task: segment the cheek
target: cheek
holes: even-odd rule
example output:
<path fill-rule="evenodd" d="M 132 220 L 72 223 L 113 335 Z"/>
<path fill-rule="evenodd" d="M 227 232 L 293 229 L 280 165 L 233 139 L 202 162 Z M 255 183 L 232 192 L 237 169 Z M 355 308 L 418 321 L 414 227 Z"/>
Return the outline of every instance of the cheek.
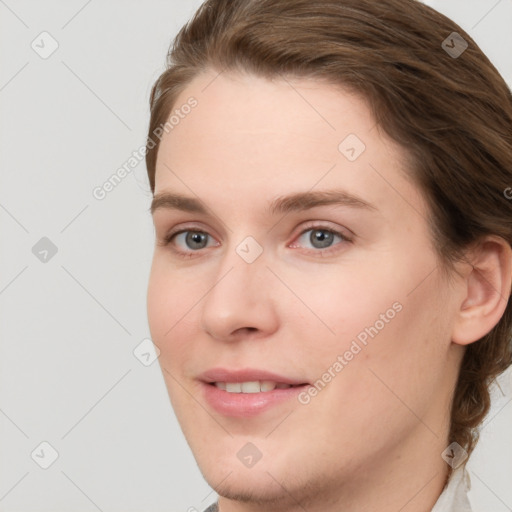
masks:
<path fill-rule="evenodd" d="M 442 312 L 437 282 L 433 281 L 425 284 L 413 293 L 406 287 L 396 287 L 368 295 L 367 300 L 353 300 L 347 303 L 346 308 L 340 307 L 336 327 L 337 337 L 332 336 L 327 346 L 322 346 L 311 355 L 311 360 L 315 360 L 318 379 L 327 380 L 321 376 L 330 370 L 336 375 L 319 394 L 318 406 L 324 399 L 330 414 L 321 420 L 330 424 L 343 421 L 347 410 L 352 411 L 353 426 L 371 431 L 374 424 L 372 418 L 379 417 L 388 425 L 390 431 L 398 431 L 416 420 L 410 409 L 421 417 L 428 408 L 433 394 L 440 391 L 443 385 L 443 370 L 449 345 L 448 332 L 449 313 Z M 335 309 L 331 308 L 331 318 L 335 318 Z M 342 356 L 342 363 L 337 356 Z"/>
<path fill-rule="evenodd" d="M 161 357 L 165 359 L 168 351 L 178 345 L 180 339 L 184 339 L 182 332 L 187 329 L 193 315 L 194 305 L 201 298 L 193 284 L 179 277 L 179 273 L 167 269 L 156 257 L 153 263 L 149 280 L 147 295 L 147 316 L 152 339 L 161 351 Z"/>
<path fill-rule="evenodd" d="M 163 275 L 155 270 L 155 263 L 153 263 L 147 291 L 147 309 L 148 321 L 153 341 L 160 346 L 165 336 L 165 332 L 172 326 L 171 320 L 169 317 L 169 311 L 172 311 L 172 295 L 169 291 L 169 287 L 166 280 Z"/>
<path fill-rule="evenodd" d="M 448 346 L 447 340 L 449 309 L 441 296 L 442 285 L 434 274 L 423 281 L 428 272 L 422 269 L 433 268 L 427 264 L 414 268 L 405 266 L 383 269 L 379 276 L 366 272 L 356 272 L 346 273 L 338 279 L 325 280 L 326 287 L 312 286 L 307 294 L 308 305 L 326 325 L 306 317 L 301 325 L 296 326 L 297 334 L 306 348 L 305 354 L 318 379 L 328 371 L 337 375 L 345 374 L 343 386 L 363 393 L 365 386 L 375 386 L 378 380 L 369 370 L 382 371 L 386 381 L 404 389 L 407 395 L 408 379 L 427 382 L 435 378 L 433 373 L 424 369 L 442 367 L 440 362 Z M 415 289 L 415 282 L 422 283 Z"/>
<path fill-rule="evenodd" d="M 336 275 L 330 270 L 306 287 L 304 293 L 309 307 L 325 325 L 325 341 L 322 346 L 334 352 L 348 348 L 352 339 L 358 336 L 364 341 L 365 329 L 372 327 L 376 322 L 379 331 L 388 326 L 380 319 L 381 315 L 386 315 L 385 320 L 391 323 L 398 314 L 392 305 L 400 301 L 402 292 L 395 282 L 386 282 L 382 275 L 378 278 L 365 269 L 349 271 L 341 271 Z M 307 329 L 313 323 L 307 322 L 302 327 Z"/>

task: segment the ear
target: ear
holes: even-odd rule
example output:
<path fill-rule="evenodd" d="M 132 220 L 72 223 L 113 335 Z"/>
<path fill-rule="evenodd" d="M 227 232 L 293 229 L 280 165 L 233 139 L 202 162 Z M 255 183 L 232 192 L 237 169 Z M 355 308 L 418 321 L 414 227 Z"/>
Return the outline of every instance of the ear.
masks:
<path fill-rule="evenodd" d="M 470 265 L 464 280 L 465 292 L 453 326 L 452 337 L 453 342 L 460 345 L 467 345 L 478 340 L 490 332 L 499 321 L 504 313 L 511 294 L 512 278 L 512 249 L 509 243 L 501 237 L 489 236 L 481 240 L 471 250 L 467 256 L 467 261 Z"/>

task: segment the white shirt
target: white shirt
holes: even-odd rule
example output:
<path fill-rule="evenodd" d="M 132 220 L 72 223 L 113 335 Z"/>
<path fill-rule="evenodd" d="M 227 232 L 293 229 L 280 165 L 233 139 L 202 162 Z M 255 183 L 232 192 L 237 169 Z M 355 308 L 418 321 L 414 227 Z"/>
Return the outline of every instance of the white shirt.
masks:
<path fill-rule="evenodd" d="M 467 493 L 471 487 L 470 478 L 468 473 L 462 465 L 452 473 L 448 482 L 433 508 L 430 512 L 472 512 L 471 506 L 468 498 Z M 218 512 L 218 508 L 215 502 L 203 512 Z"/>
<path fill-rule="evenodd" d="M 447 484 L 431 512 L 472 512 L 471 506 L 467 494 L 471 487 L 470 477 L 463 465 L 453 472 Z"/>

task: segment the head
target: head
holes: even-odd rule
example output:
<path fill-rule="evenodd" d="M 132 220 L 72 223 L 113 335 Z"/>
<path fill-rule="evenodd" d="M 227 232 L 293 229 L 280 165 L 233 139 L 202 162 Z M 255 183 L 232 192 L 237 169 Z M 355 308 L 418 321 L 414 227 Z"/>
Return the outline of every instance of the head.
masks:
<path fill-rule="evenodd" d="M 369 474 L 368 467 L 390 465 L 393 458 L 419 459 L 429 445 L 439 458 L 443 448 L 455 441 L 470 454 L 478 437 L 478 428 L 490 407 L 489 385 L 511 362 L 512 201 L 506 192 L 512 184 L 512 97 L 507 85 L 473 40 L 455 23 L 415 0 L 333 0 L 314 4 L 306 0 L 214 0 L 206 2 L 179 33 L 170 51 L 168 65 L 153 87 L 146 159 L 157 239 L 148 292 L 148 321 L 174 409 L 201 470 L 210 484 L 231 496 L 276 499 L 283 488 L 309 490 Z M 256 414 L 210 401 L 213 381 L 244 380 L 260 370 L 283 377 L 298 385 Z M 455 57 L 446 50 L 445 40 L 463 52 Z M 244 457 L 261 458 L 254 466 L 242 464 Z M 468 48 L 453 42 L 453 31 L 463 38 Z"/>

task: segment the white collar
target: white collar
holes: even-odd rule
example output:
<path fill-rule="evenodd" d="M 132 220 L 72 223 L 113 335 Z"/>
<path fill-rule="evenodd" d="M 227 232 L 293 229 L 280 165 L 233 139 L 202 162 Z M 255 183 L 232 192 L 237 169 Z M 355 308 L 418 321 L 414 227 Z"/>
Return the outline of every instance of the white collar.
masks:
<path fill-rule="evenodd" d="M 457 469 L 452 473 L 448 482 L 431 512 L 472 512 L 471 506 L 467 494 L 471 487 L 471 481 L 468 473 L 463 465 Z"/>

